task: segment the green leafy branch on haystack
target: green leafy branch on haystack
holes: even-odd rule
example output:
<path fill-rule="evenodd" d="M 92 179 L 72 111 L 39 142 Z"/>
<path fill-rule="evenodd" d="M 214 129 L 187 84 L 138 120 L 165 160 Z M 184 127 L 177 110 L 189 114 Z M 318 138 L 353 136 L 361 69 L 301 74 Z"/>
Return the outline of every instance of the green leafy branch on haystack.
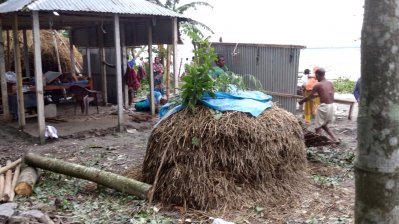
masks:
<path fill-rule="evenodd" d="M 194 50 L 194 55 L 196 62 L 192 65 L 186 65 L 187 74 L 181 79 L 185 82 L 182 87 L 182 94 L 181 94 L 183 106 L 186 106 L 191 112 L 195 112 L 195 108 L 199 102 L 199 100 L 204 94 L 208 94 L 214 98 L 215 85 L 214 84 L 215 80 L 210 77 L 209 72 L 212 68 L 212 62 L 217 58 L 214 50 L 207 39 L 202 40 L 196 35 L 192 35 L 192 39 L 196 42 L 199 47 Z"/>

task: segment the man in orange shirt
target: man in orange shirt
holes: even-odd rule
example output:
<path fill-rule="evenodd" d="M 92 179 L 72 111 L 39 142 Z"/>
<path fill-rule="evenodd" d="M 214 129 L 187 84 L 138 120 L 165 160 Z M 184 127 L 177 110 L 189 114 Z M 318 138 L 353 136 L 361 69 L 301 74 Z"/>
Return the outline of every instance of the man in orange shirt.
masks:
<path fill-rule="evenodd" d="M 305 102 L 304 107 L 304 114 L 305 122 L 310 125 L 312 117 L 314 117 L 316 110 L 317 107 L 320 103 L 319 97 L 317 97 Z M 308 75 L 308 79 L 306 83 L 303 86 L 303 93 L 304 97 L 305 97 L 309 96 L 313 89 L 313 88 L 318 82 L 315 76 L 315 73 L 313 73 Z"/>

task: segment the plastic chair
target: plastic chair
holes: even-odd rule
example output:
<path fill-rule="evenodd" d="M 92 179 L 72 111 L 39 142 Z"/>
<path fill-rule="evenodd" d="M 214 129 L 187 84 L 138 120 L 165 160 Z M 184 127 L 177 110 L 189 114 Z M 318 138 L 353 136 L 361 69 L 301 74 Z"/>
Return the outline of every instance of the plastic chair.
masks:
<path fill-rule="evenodd" d="M 96 91 L 85 88 L 78 85 L 71 85 L 68 90 L 73 96 L 75 100 L 75 105 L 74 112 L 76 115 L 76 108 L 79 104 L 81 108 L 81 112 L 86 114 L 87 116 L 88 114 L 88 109 L 90 102 L 94 102 L 97 108 L 97 113 L 99 113 L 98 102 L 98 95 L 97 97 L 98 92 Z"/>

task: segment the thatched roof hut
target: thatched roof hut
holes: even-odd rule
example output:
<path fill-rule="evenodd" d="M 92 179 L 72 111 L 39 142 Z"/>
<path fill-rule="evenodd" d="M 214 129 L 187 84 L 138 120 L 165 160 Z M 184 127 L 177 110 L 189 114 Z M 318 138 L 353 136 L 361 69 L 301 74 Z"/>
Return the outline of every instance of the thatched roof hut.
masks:
<path fill-rule="evenodd" d="M 55 45 L 54 46 L 53 30 L 41 30 L 40 33 L 41 44 L 42 66 L 43 73 L 50 71 L 58 71 L 58 64 Z M 70 49 L 69 38 L 65 37 L 60 32 L 55 31 L 55 36 L 57 44 L 58 51 L 60 59 L 61 67 L 63 73 L 72 71 L 70 53 Z M 15 70 L 14 67 L 15 63 L 14 62 L 13 37 L 14 36 L 10 35 L 10 50 L 9 55 L 6 47 L 5 51 L 6 69 Z M 29 61 L 30 74 L 33 74 L 33 39 L 31 31 L 26 31 Z M 83 61 L 82 54 L 74 46 L 74 55 L 76 64 L 81 70 Z M 22 56 L 24 51 L 23 42 L 24 44 L 22 31 L 20 31 L 19 36 L 20 50 Z M 21 57 L 21 61 L 23 74 L 26 74 L 24 57 Z M 8 47 L 7 37 L 7 33 L 3 32 L 4 45 Z"/>
<path fill-rule="evenodd" d="M 286 200 L 292 196 L 298 195 L 305 179 L 306 156 L 302 130 L 295 116 L 284 110 L 274 106 L 255 118 L 244 113 L 235 111 L 225 112 L 219 117 L 205 107 L 201 107 L 195 115 L 191 114 L 188 110 L 184 110 L 170 116 L 161 122 L 151 133 L 143 166 L 143 177 L 145 182 L 152 184 L 155 191 L 154 198 L 159 201 L 204 210 L 225 207 L 241 208 L 243 202 L 254 201 L 260 201 L 267 204 L 273 202 Z"/>

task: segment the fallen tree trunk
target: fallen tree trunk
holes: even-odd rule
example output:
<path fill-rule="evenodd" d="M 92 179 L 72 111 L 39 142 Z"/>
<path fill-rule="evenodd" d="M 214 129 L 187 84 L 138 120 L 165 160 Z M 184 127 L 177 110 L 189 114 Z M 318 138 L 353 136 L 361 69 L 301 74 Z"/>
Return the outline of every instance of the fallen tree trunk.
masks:
<path fill-rule="evenodd" d="M 2 200 L 4 201 L 8 201 L 10 199 L 12 188 L 12 170 L 10 169 L 8 169 L 6 173 L 5 178 L 4 192 Z M 6 167 L 10 165 L 11 163 L 11 161 L 9 160 L 7 161 L 7 165 Z"/>
<path fill-rule="evenodd" d="M 22 160 L 21 158 L 13 162 L 10 161 L 10 163 L 7 162 L 7 165 L 4 167 L 0 168 L 0 174 L 1 174 L 5 172 L 19 164 Z"/>
<path fill-rule="evenodd" d="M 19 177 L 16 185 L 14 189 L 16 194 L 18 195 L 29 196 L 33 193 L 33 188 L 37 181 L 39 176 L 37 170 L 34 168 L 29 166 L 25 166 L 22 170 L 22 171 Z"/>
<path fill-rule="evenodd" d="M 18 177 L 19 179 L 20 170 L 21 166 L 19 165 L 18 165 L 15 170 L 14 173 L 14 177 L 13 175 L 11 190 L 10 197 L 9 201 L 13 201 L 15 196 L 15 190 L 14 190 L 17 183 Z"/>
<path fill-rule="evenodd" d="M 28 165 L 71 176 L 92 181 L 97 183 L 114 189 L 122 192 L 136 196 L 143 199 L 147 199 L 150 189 L 151 189 L 151 185 L 131 179 L 112 173 L 93 168 L 67 162 L 56 159 L 50 158 L 45 157 L 31 153 L 27 153 L 24 158 L 25 163 Z"/>

